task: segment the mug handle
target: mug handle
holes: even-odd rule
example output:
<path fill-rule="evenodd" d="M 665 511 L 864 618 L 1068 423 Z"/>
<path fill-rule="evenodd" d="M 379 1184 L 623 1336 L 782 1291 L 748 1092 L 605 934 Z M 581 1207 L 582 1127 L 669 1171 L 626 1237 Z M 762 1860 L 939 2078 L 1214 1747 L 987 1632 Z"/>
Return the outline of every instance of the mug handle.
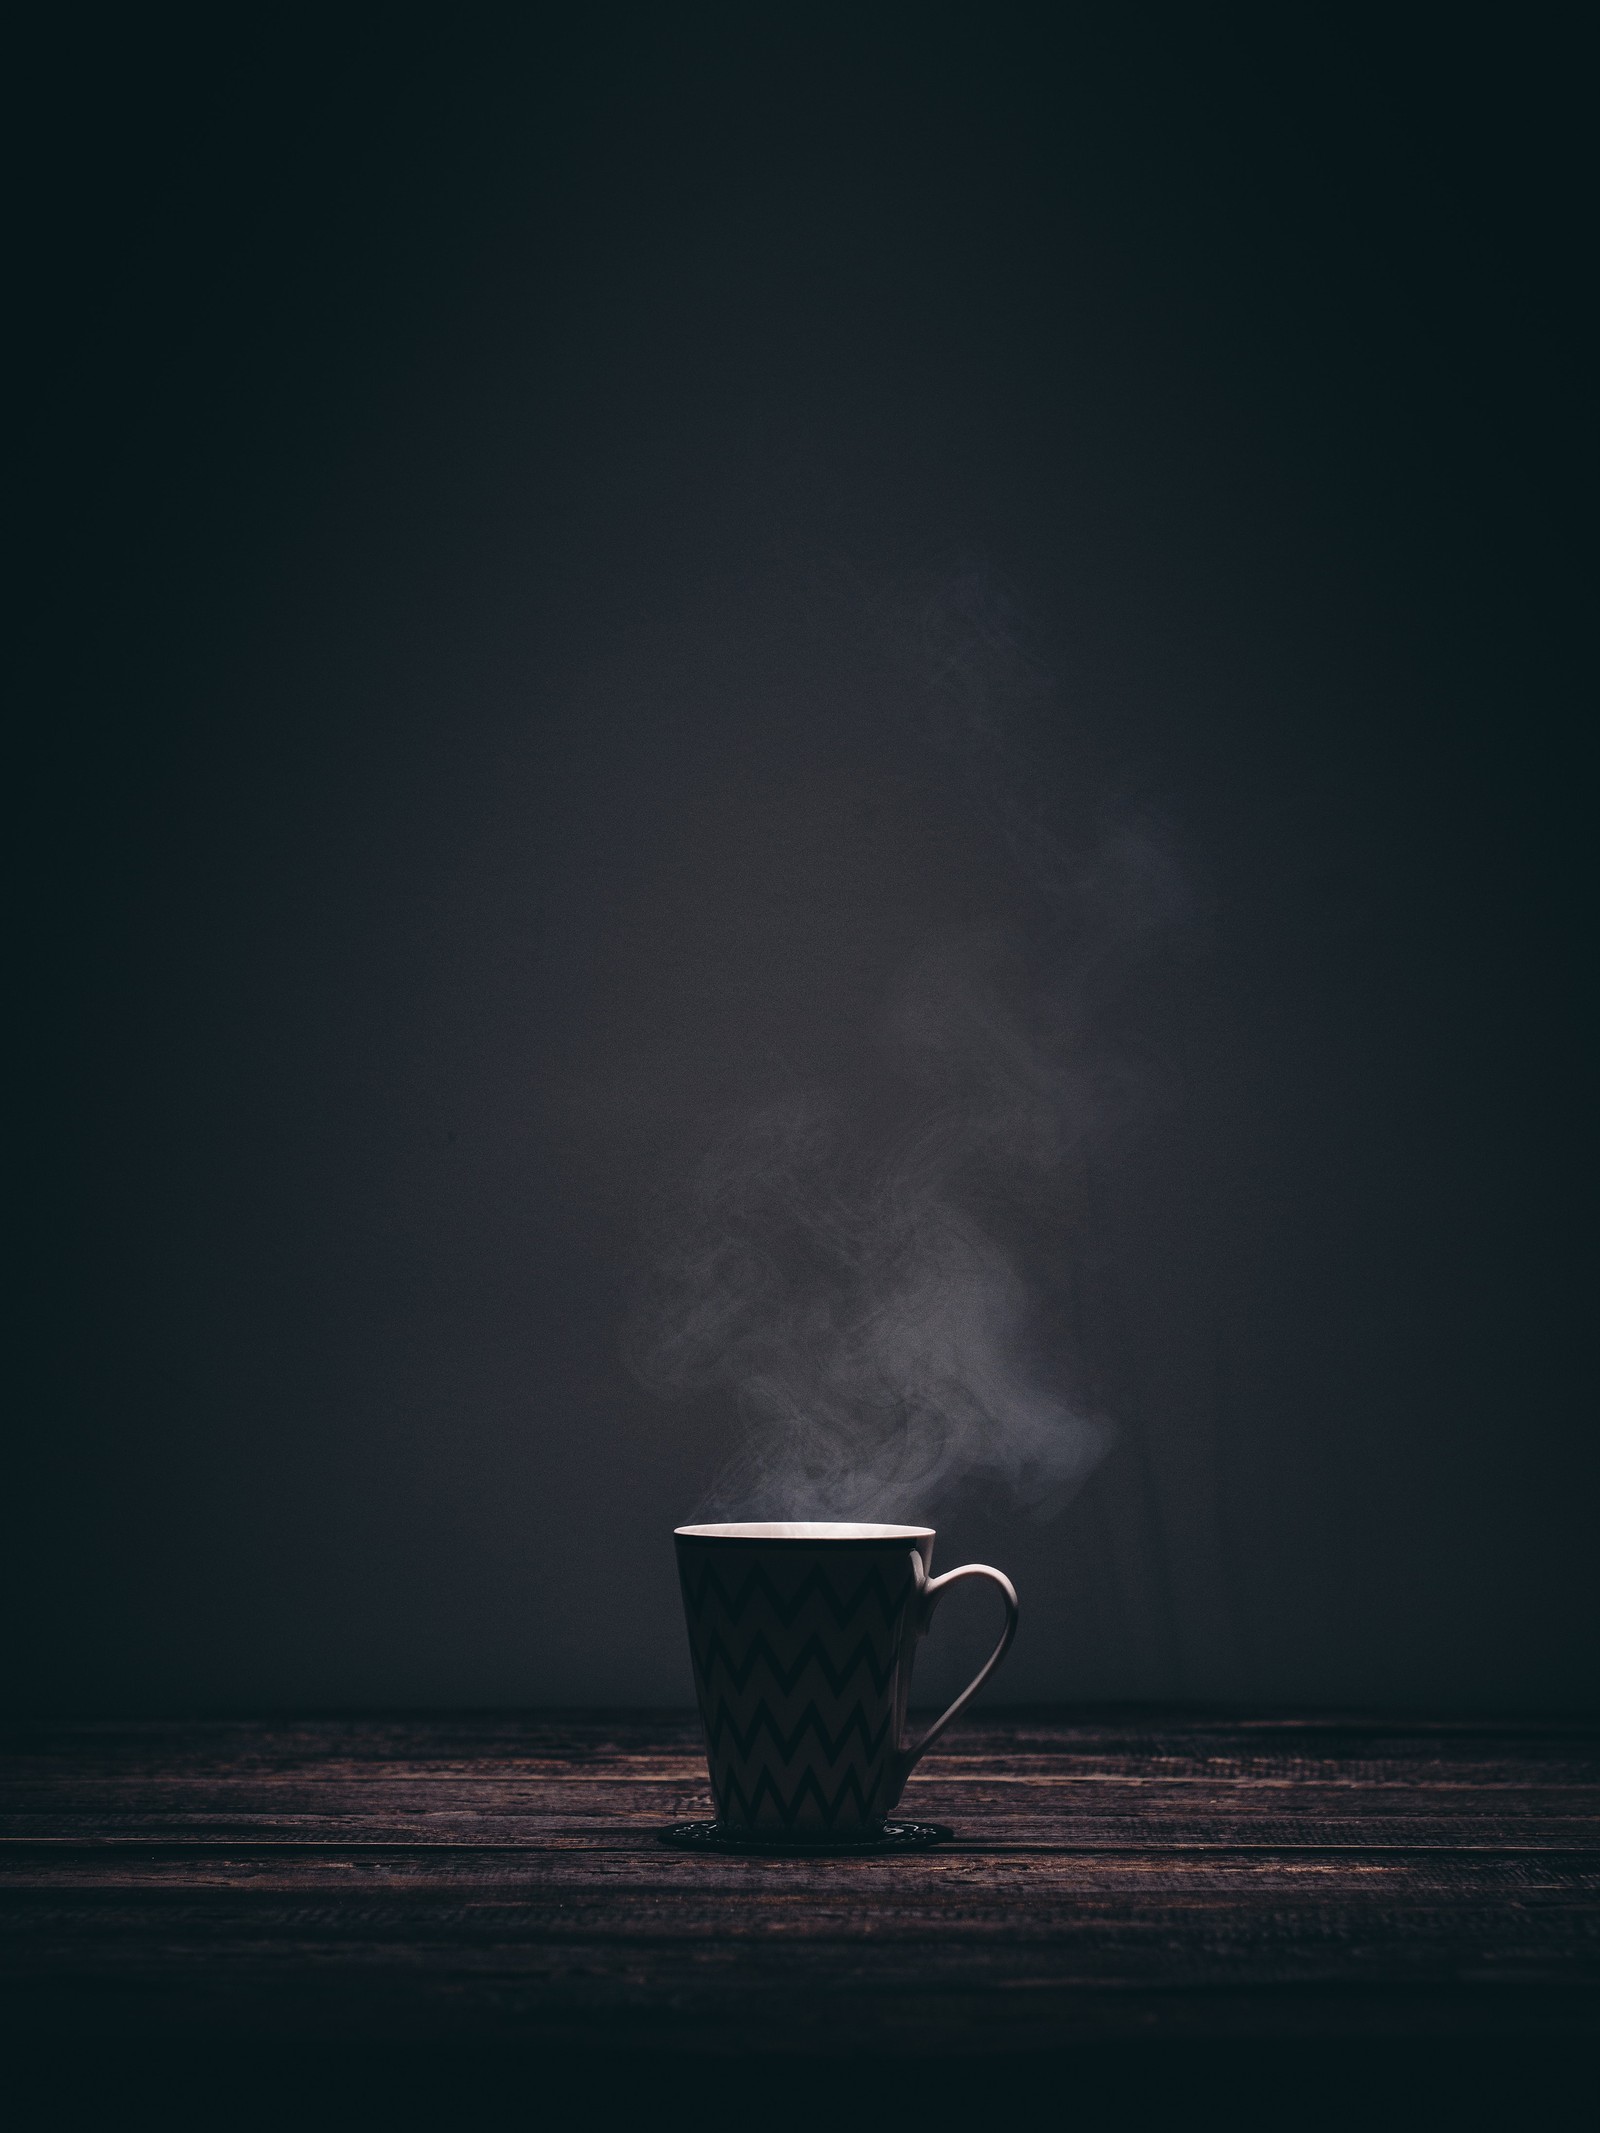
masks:
<path fill-rule="evenodd" d="M 904 1747 L 898 1752 L 895 1800 L 914 1767 L 1001 1663 L 1016 1633 L 1019 1616 L 1018 1596 L 1008 1576 L 985 1564 L 967 1564 L 929 1579 L 919 1551 L 911 1550 L 917 1592 L 912 1604 L 918 1609 L 917 1637 L 926 1634 L 939 1600 L 949 1588 L 963 1579 L 986 1578 L 1000 1589 L 1006 1606 L 1006 1620 L 1000 1639 L 981 1670 L 913 1747 Z"/>

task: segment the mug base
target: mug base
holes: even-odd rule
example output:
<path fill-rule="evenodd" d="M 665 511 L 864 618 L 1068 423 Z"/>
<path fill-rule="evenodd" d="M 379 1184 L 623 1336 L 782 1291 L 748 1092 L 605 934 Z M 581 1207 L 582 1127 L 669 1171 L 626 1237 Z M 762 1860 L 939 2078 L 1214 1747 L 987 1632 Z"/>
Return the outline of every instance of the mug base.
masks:
<path fill-rule="evenodd" d="M 952 1840 L 954 1831 L 942 1824 L 890 1819 L 874 1830 L 858 1834 L 823 1834 L 809 1836 L 731 1828 L 712 1820 L 682 1822 L 656 1832 L 659 1842 L 670 1847 L 699 1851 L 772 1854 L 796 1856 L 869 1855 L 922 1850 Z"/>

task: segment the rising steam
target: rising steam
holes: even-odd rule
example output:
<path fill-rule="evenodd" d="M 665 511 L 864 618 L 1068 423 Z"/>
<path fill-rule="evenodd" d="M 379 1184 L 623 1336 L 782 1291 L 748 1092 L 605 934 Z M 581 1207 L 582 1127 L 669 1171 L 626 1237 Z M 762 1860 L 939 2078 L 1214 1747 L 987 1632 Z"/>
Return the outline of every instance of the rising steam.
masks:
<path fill-rule="evenodd" d="M 1078 851 L 1045 818 L 1015 731 L 1019 716 L 1050 693 L 991 584 L 978 573 L 919 596 L 887 606 L 896 643 L 913 648 L 930 715 L 920 739 L 959 758 L 964 779 L 1039 895 L 1044 950 L 974 930 L 930 939 L 887 1003 L 879 1045 L 887 1097 L 848 1105 L 815 1091 L 724 1122 L 688 1176 L 662 1195 L 647 1226 L 645 1266 L 625 1339 L 628 1363 L 641 1382 L 665 1396 L 731 1395 L 743 1424 L 742 1444 L 697 1511 L 721 1517 L 925 1517 L 958 1481 L 985 1478 L 1041 1513 L 1064 1506 L 1109 1448 L 1116 1426 L 1073 1397 L 1070 1341 L 1021 1274 L 1030 1209 L 1061 1247 L 1076 1231 L 1086 1162 L 1133 1122 L 1149 1097 L 1145 1077 L 1096 1035 L 1099 1005 L 1153 940 L 1187 924 L 1188 900 L 1177 864 L 1148 823 L 1114 822 Z"/>

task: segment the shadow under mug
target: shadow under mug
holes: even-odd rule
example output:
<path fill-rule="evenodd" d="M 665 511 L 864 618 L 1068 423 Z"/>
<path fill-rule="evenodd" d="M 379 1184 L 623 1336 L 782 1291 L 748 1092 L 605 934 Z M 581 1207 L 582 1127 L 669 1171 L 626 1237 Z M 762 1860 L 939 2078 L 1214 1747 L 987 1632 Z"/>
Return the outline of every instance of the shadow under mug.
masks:
<path fill-rule="evenodd" d="M 718 1825 L 723 1830 L 801 1841 L 872 1835 L 896 1805 L 912 1768 L 998 1666 L 1015 1635 L 1019 1602 L 1010 1580 L 989 1565 L 971 1564 L 931 1577 L 934 1528 L 875 1524 L 788 1522 L 686 1526 L 675 1530 L 678 1565 Z M 914 1651 L 945 1591 L 970 1577 L 989 1580 L 1001 1590 L 1007 1612 L 1003 1633 L 986 1663 L 954 1702 L 913 1745 L 905 1739 Z"/>

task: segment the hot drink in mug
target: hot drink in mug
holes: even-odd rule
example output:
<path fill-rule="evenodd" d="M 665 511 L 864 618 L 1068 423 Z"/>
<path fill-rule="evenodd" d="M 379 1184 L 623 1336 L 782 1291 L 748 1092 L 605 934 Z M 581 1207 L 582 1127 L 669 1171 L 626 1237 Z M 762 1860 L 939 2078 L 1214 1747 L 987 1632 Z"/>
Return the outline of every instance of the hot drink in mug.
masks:
<path fill-rule="evenodd" d="M 1014 1637 L 1018 1616 L 1016 1590 L 1000 1571 L 975 1563 L 932 1577 L 933 1528 L 858 1523 L 782 1522 L 685 1526 L 674 1537 L 719 1830 L 795 1842 L 866 1839 L 882 1829 L 916 1763 L 998 1666 Z M 906 1734 L 914 1651 L 944 1593 L 963 1579 L 988 1579 L 1001 1590 L 1007 1612 L 1003 1633 L 985 1665 L 945 1712 L 913 1743 Z"/>

